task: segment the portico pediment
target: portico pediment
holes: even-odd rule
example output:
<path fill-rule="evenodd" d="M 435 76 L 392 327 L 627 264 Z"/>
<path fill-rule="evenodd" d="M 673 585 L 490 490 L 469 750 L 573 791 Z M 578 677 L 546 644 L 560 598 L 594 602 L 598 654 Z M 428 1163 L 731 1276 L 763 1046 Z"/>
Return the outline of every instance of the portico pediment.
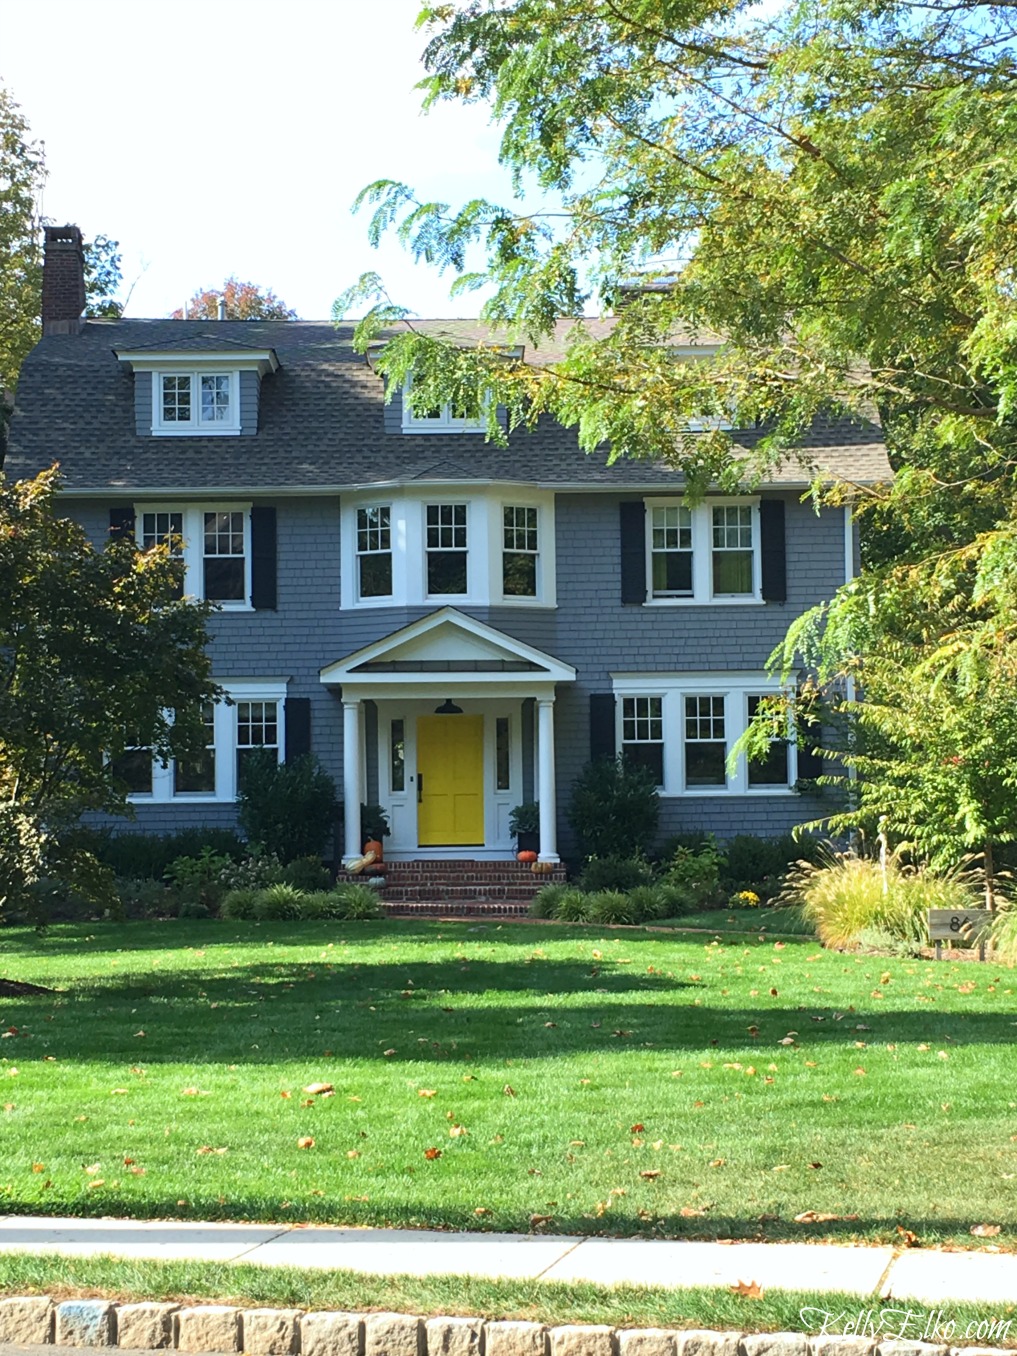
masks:
<path fill-rule="evenodd" d="M 445 607 L 321 669 L 320 678 L 325 685 L 388 687 L 407 685 L 444 688 L 479 685 L 546 686 L 575 680 L 575 668 L 451 607 Z"/>

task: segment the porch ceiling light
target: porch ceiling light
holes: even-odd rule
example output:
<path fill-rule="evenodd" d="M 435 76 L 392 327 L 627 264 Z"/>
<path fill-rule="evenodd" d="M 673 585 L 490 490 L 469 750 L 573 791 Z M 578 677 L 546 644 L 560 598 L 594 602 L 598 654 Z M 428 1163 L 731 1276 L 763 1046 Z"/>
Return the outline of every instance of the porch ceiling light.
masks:
<path fill-rule="evenodd" d="M 449 698 L 445 698 L 447 699 L 439 706 L 435 708 L 434 714 L 446 715 L 463 714 L 463 709 L 457 705 Z"/>

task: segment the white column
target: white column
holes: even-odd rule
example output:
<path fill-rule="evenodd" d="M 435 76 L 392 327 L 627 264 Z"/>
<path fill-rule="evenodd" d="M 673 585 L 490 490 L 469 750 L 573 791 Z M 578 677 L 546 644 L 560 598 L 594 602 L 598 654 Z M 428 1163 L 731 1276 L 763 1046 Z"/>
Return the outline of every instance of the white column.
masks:
<path fill-rule="evenodd" d="M 559 859 L 556 846 L 556 804 L 554 726 L 554 700 L 541 698 L 537 700 L 538 720 L 539 843 L 538 859 L 543 862 L 557 863 Z"/>
<path fill-rule="evenodd" d="M 360 702 L 343 700 L 343 779 L 344 809 L 344 847 L 343 864 L 347 866 L 362 855 L 361 822 L 360 808 L 361 804 L 360 768 L 361 764 L 360 735 Z"/>

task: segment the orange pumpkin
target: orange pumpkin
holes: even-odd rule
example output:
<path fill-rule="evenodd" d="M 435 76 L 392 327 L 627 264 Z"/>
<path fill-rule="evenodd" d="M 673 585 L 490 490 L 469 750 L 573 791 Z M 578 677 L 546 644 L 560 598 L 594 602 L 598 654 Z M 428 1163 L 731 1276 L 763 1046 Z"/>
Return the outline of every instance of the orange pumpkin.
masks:
<path fill-rule="evenodd" d="M 383 861 L 383 846 L 380 840 L 368 839 L 364 846 L 364 852 L 367 853 L 373 852 L 375 861 L 379 863 Z"/>
<path fill-rule="evenodd" d="M 534 851 L 530 850 L 522 850 L 517 853 L 517 860 L 523 863 L 529 863 L 536 862 L 538 854 Z"/>

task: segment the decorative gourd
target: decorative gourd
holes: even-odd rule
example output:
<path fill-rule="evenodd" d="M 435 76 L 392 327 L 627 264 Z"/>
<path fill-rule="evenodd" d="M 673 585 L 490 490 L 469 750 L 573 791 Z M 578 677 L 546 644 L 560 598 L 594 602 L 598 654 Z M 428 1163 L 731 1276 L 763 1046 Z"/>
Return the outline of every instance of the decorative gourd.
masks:
<path fill-rule="evenodd" d="M 517 860 L 523 863 L 532 863 L 537 861 L 537 853 L 531 850 L 522 850 L 517 853 Z"/>

